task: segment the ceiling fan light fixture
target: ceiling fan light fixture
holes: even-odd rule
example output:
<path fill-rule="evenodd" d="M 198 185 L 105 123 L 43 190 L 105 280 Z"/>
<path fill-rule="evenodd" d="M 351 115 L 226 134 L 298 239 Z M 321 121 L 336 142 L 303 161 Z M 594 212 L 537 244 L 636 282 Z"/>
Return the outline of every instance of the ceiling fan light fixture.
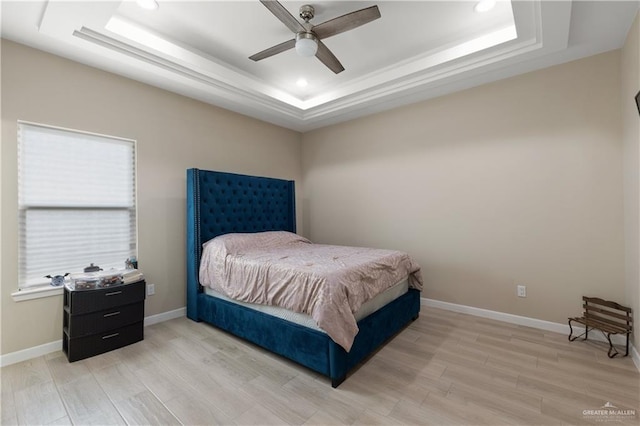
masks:
<path fill-rule="evenodd" d="M 295 49 L 298 55 L 305 57 L 311 57 L 315 55 L 317 51 L 318 47 L 317 41 L 315 36 L 311 33 L 298 33 L 296 37 Z"/>
<path fill-rule="evenodd" d="M 381 17 L 378 6 L 372 6 L 342 15 L 317 25 L 312 25 L 309 21 L 313 19 L 315 10 L 312 5 L 303 5 L 300 9 L 300 16 L 304 21 L 304 25 L 296 18 L 277 0 L 259 0 L 265 7 L 290 30 L 295 34 L 295 38 L 283 42 L 250 56 L 249 60 L 258 61 L 289 50 L 295 48 L 298 55 L 306 57 L 314 56 L 328 68 L 336 74 L 346 70 L 339 60 L 321 40 L 359 27 Z"/>

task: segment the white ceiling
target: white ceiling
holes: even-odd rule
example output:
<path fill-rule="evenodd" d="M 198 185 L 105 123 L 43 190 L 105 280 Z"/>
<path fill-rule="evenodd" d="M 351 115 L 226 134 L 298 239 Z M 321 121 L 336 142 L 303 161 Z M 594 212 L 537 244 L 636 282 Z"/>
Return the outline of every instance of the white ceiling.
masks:
<path fill-rule="evenodd" d="M 317 24 L 349 12 L 378 4 L 381 18 L 350 31 L 323 40 L 346 68 L 341 74 L 334 74 L 317 59 L 299 57 L 293 49 L 255 63 L 248 56 L 294 37 L 293 33 L 258 1 L 159 1 L 160 8 L 154 11 L 142 10 L 134 1 L 23 1 L 15 2 L 2 0 L 2 37 L 295 130 L 304 131 L 422 100 L 540 68 L 621 47 L 638 9 L 638 1 L 499 1 L 494 9 L 482 14 L 474 12 L 475 1 L 280 1 L 296 18 L 301 4 L 312 4 L 317 12 L 311 24 Z M 309 82 L 303 89 L 295 84 L 301 77 Z"/>

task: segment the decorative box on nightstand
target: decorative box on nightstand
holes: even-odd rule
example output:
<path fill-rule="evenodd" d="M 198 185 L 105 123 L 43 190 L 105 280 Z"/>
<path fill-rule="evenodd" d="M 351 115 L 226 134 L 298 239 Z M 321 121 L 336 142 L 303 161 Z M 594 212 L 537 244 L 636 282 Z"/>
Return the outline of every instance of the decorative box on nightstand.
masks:
<path fill-rule="evenodd" d="M 106 352 L 143 340 L 144 305 L 145 295 L 145 280 L 132 283 L 105 288 L 99 288 L 88 290 L 75 290 L 65 287 L 64 292 L 63 335 L 63 350 L 70 362 L 76 361 Z"/>

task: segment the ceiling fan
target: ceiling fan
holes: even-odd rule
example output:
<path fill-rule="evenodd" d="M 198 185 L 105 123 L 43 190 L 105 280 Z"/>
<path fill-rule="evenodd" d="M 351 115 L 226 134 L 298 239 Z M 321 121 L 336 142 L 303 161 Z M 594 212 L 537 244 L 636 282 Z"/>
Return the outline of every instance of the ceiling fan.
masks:
<path fill-rule="evenodd" d="M 288 10 L 277 1 L 273 0 L 260 0 L 263 5 L 291 30 L 295 33 L 295 38 L 271 47 L 249 57 L 250 60 L 258 61 L 286 51 L 295 47 L 297 53 L 302 56 L 316 56 L 319 60 L 336 74 L 345 70 L 340 62 L 321 40 L 358 27 L 381 17 L 378 7 L 373 6 L 352 12 L 313 26 L 309 21 L 314 17 L 315 9 L 310 5 L 304 5 L 300 7 L 300 17 L 304 20 L 304 24 L 299 22 Z"/>

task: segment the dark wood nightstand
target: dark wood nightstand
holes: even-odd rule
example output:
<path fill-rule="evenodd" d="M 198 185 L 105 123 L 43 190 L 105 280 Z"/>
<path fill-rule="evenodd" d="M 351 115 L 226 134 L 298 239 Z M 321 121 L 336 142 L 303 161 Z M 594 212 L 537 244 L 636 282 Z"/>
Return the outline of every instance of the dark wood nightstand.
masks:
<path fill-rule="evenodd" d="M 63 351 L 70 362 L 76 361 L 106 352 L 143 340 L 144 306 L 146 291 L 146 285 L 144 280 L 133 283 L 104 288 L 85 290 L 71 290 L 65 287 L 64 292 L 63 335 Z"/>

